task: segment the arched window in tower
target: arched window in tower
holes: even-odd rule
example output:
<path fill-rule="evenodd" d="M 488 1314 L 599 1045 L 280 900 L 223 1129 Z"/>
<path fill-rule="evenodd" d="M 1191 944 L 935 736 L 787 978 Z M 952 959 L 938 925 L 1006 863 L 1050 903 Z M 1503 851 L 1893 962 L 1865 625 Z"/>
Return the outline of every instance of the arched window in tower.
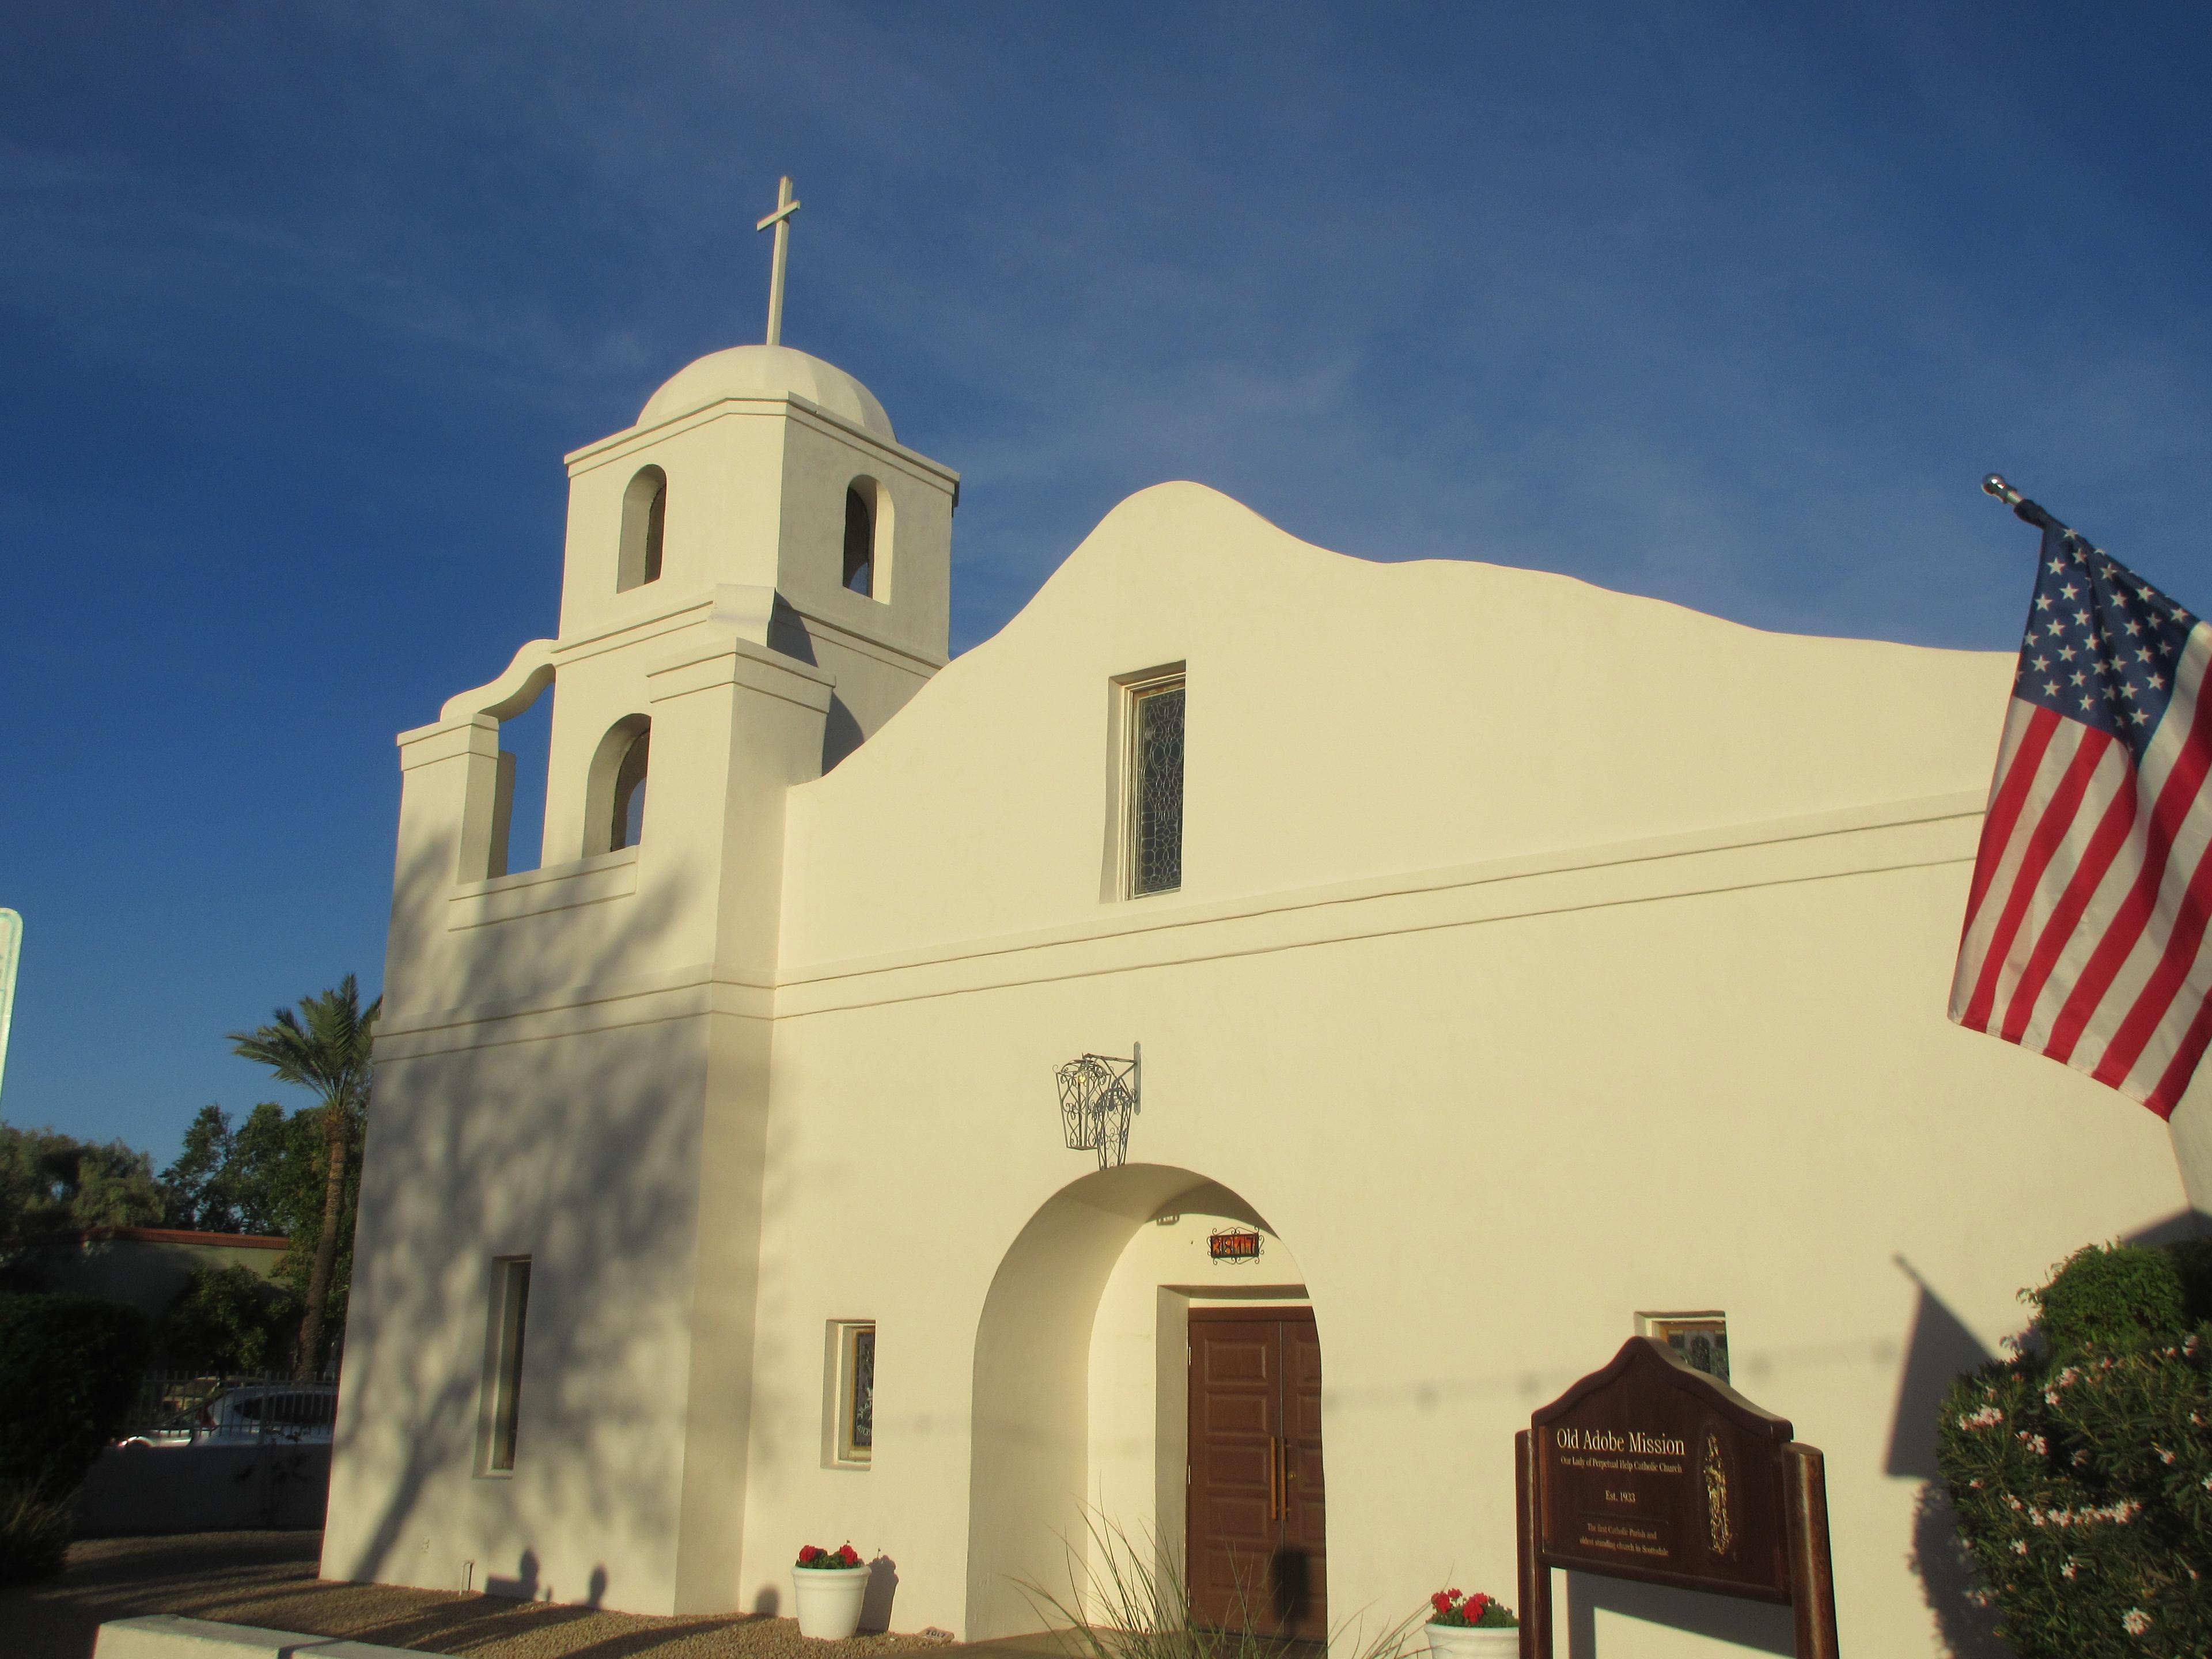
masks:
<path fill-rule="evenodd" d="M 635 736 L 624 751 L 616 779 L 610 821 L 611 851 L 638 845 L 641 838 L 646 799 L 650 738 L 649 728 Z"/>
<path fill-rule="evenodd" d="M 623 592 L 659 579 L 662 573 L 667 481 L 663 470 L 651 465 L 639 471 L 626 489 L 623 500 L 617 588 Z"/>
<path fill-rule="evenodd" d="M 635 714 L 617 722 L 604 737 L 592 763 L 586 782 L 586 857 L 638 846 L 642 837 L 649 757 L 650 720 Z"/>
<path fill-rule="evenodd" d="M 849 486 L 846 495 L 842 568 L 842 586 L 865 596 L 872 595 L 875 534 L 872 483 L 864 480 Z"/>

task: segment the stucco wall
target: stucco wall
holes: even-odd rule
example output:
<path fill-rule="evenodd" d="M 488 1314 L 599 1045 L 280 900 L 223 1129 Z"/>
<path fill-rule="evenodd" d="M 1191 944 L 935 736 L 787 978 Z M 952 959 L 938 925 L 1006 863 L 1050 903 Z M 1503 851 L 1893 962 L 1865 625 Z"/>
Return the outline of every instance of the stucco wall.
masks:
<path fill-rule="evenodd" d="M 1510 1437 L 1533 1408 L 1611 1356 L 1641 1309 L 1727 1310 L 1739 1386 L 1826 1450 L 1844 1640 L 1875 1650 L 1929 1651 L 1929 1619 L 1907 1559 L 1931 1434 L 1926 1384 L 1972 1357 L 1948 1334 L 1990 1349 L 2020 1322 L 2014 1292 L 2080 1243 L 2157 1224 L 2182 1206 L 2171 1157 L 2156 1120 L 1944 1021 L 1941 1008 L 1975 825 L 1970 814 L 1943 823 L 1511 879 L 1429 900 L 1421 931 L 1368 934 L 1395 907 L 1388 898 L 1334 907 L 1334 936 L 1255 945 L 1237 921 L 1166 931 L 1137 962 L 1119 939 L 1023 952 L 988 992 L 963 985 L 967 961 L 848 981 L 846 1005 L 786 1018 L 780 1034 L 771 1182 L 782 1194 L 763 1317 L 757 1444 L 816 1445 L 823 1317 L 879 1318 L 876 1463 L 863 1475 L 756 1457 L 745 1594 L 774 1585 L 787 1542 L 834 1532 L 900 1562 L 899 1624 L 963 1626 L 960 1504 L 974 1345 L 991 1278 L 1025 1224 L 1085 1162 L 1058 1146 L 1051 1068 L 1081 1050 L 1144 1042 L 1146 1097 L 1130 1157 L 1216 1178 L 1268 1218 L 1304 1273 L 1323 1341 L 1333 1608 L 1409 1608 L 1441 1578 L 1504 1587 L 1512 1571 Z M 1098 1290 L 1071 1274 L 1066 1296 L 1095 1309 Z"/>
<path fill-rule="evenodd" d="M 2008 658 L 1771 634 L 1552 574 L 1457 561 L 1377 565 L 1302 544 L 1218 493 L 1186 483 L 1145 490 L 1116 507 L 1000 635 L 951 664 L 910 708 L 831 775 L 793 793 L 783 935 L 786 977 L 803 979 L 849 961 L 1058 926 L 1115 926 L 1117 908 L 1100 905 L 1102 859 L 1115 824 L 1110 680 L 1152 666 L 1188 663 L 1182 891 L 1139 910 L 1189 904 L 1964 791 L 1980 804 L 2010 683 Z"/>
<path fill-rule="evenodd" d="M 442 1589 L 529 1584 L 538 1595 L 667 1612 L 674 1604 L 693 1308 L 691 1289 L 708 1021 L 696 1015 L 532 1042 L 478 1030 L 481 1046 L 440 1050 L 436 1036 L 380 1049 L 376 1109 L 368 1141 L 323 1572 Z M 514 1474 L 479 1476 L 478 1440 L 494 1258 L 533 1258 Z"/>

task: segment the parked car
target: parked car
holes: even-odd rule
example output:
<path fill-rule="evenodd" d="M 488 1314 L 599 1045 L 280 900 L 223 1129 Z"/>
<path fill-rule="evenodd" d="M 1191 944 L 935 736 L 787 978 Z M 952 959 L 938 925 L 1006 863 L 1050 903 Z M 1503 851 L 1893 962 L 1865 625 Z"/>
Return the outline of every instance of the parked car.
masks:
<path fill-rule="evenodd" d="M 239 1384 L 215 1396 L 194 1413 L 192 1443 L 252 1443 L 267 1438 L 289 1442 L 327 1442 L 332 1437 L 337 1384 L 326 1382 Z"/>

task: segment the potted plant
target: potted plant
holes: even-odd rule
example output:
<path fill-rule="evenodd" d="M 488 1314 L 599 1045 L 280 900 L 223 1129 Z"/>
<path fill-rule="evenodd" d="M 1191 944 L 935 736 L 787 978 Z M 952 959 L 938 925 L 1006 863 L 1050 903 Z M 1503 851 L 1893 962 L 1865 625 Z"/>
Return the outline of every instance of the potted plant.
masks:
<path fill-rule="evenodd" d="M 835 1641 L 850 1638 L 856 1631 L 872 1571 L 848 1541 L 834 1553 L 810 1544 L 800 1548 L 792 1574 L 797 1617 L 802 1636 Z"/>
<path fill-rule="evenodd" d="M 1425 1627 L 1431 1650 L 1440 1659 L 1510 1659 L 1519 1653 L 1518 1622 L 1512 1611 L 1494 1597 L 1484 1593 L 1464 1595 L 1456 1588 L 1437 1592 L 1430 1599 L 1434 1611 Z"/>

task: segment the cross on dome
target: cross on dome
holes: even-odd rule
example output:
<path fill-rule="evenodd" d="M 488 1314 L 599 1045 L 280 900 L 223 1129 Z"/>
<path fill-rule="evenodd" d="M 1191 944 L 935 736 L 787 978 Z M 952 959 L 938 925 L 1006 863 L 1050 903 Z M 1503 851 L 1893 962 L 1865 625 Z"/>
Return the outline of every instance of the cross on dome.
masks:
<path fill-rule="evenodd" d="M 802 205 L 793 194 L 793 180 L 787 176 L 781 177 L 776 210 L 757 222 L 757 232 L 775 228 L 771 276 L 765 343 L 770 346 L 779 345 L 784 295 L 790 217 Z"/>

